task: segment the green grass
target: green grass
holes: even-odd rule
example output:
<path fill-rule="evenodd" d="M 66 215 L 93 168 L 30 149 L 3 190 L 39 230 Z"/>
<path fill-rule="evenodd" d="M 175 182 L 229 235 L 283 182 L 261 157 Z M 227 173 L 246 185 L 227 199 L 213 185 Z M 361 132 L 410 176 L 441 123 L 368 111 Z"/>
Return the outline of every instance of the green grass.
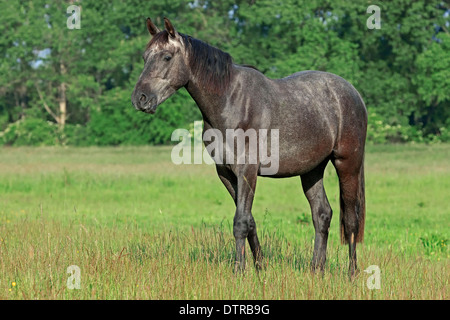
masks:
<path fill-rule="evenodd" d="M 309 270 L 314 234 L 309 206 L 302 192 L 299 178 L 281 179 L 259 179 L 253 209 L 265 257 L 266 269 L 259 273 L 255 272 L 249 254 L 245 275 L 233 275 L 234 244 L 232 234 L 233 202 L 217 177 L 213 165 L 173 165 L 170 159 L 171 147 L 67 148 L 4 148 L 0 150 L 0 299 L 449 299 L 449 220 L 450 168 L 449 163 L 450 145 L 404 145 L 368 146 L 366 154 L 366 184 L 367 210 L 365 242 L 358 246 L 358 260 L 361 273 L 353 282 L 347 279 L 348 252 L 339 242 L 339 193 L 337 177 L 331 164 L 326 170 L 325 186 L 334 214 L 330 230 L 327 265 L 323 276 L 311 274 Z M 362 271 L 371 265 L 378 265 L 381 271 L 381 289 L 369 290 L 366 284 L 369 274 Z M 78 265 L 81 271 L 81 290 L 67 289 L 67 266 Z"/>

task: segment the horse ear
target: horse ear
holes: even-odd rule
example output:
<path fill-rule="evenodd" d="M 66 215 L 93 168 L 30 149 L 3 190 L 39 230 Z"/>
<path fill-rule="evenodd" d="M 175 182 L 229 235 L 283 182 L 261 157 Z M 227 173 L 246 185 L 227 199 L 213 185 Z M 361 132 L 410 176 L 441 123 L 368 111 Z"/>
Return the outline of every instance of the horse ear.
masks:
<path fill-rule="evenodd" d="M 165 28 L 168 32 L 171 37 L 174 38 L 176 35 L 176 31 L 169 19 L 168 20 L 165 16 L 164 19 Z"/>
<path fill-rule="evenodd" d="M 153 36 L 160 32 L 159 28 L 154 24 L 150 18 L 147 18 L 147 28 L 150 34 Z"/>

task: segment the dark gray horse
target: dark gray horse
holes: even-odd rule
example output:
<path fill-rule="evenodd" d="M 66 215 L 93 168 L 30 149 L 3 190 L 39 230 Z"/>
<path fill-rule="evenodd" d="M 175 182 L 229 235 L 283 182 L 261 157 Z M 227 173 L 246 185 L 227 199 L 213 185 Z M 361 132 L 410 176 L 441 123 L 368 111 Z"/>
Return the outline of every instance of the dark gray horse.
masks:
<path fill-rule="evenodd" d="M 148 17 L 146 26 L 152 37 L 143 56 L 145 62 L 144 69 L 132 93 L 132 102 L 136 109 L 153 114 L 158 106 L 180 88 L 185 87 L 197 104 L 203 116 L 204 131 L 213 128 L 225 134 L 227 129 L 278 130 L 278 171 L 270 176 L 274 178 L 300 176 L 303 189 L 311 208 L 315 233 L 315 243 L 311 269 L 324 269 L 328 235 L 332 212 L 323 185 L 323 174 L 328 161 L 332 162 L 339 177 L 341 240 L 349 245 L 349 275 L 354 276 L 356 269 L 356 243 L 363 240 L 365 213 L 364 171 L 364 152 L 367 123 L 367 112 L 362 98 L 353 86 L 341 77 L 326 72 L 310 71 L 299 72 L 282 79 L 269 79 L 253 67 L 234 64 L 230 55 L 201 41 L 177 32 L 169 20 L 165 18 L 165 30 L 160 31 Z M 263 176 L 262 161 L 258 158 L 256 163 L 234 163 L 216 162 L 217 173 L 236 204 L 233 231 L 236 243 L 236 270 L 243 270 L 245 265 L 245 238 L 249 242 L 256 266 L 261 267 L 262 255 L 254 219 L 251 212 L 255 191 L 257 176 Z M 249 153 L 247 141 L 244 150 Z"/>

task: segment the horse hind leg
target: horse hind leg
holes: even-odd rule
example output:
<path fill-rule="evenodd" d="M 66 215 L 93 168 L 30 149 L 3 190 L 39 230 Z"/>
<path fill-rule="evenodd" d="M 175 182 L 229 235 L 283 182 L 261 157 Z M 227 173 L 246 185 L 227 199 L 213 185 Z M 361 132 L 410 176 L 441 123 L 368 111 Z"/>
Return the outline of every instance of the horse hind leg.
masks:
<path fill-rule="evenodd" d="M 322 272 L 324 272 L 326 257 L 327 244 L 330 224 L 332 216 L 332 210 L 327 198 L 323 185 L 323 178 L 324 170 L 328 161 L 328 159 L 316 168 L 308 173 L 301 176 L 301 179 L 303 190 L 309 202 L 312 214 L 312 217 L 315 230 L 315 237 L 313 257 L 311 264 L 311 268 L 313 272 L 318 269 Z"/>
<path fill-rule="evenodd" d="M 341 242 L 349 244 L 349 275 L 351 278 L 357 273 L 357 267 L 356 244 L 363 240 L 364 231 L 365 209 L 364 182 L 364 174 L 363 157 L 359 157 L 359 162 L 358 157 L 337 158 L 333 162 L 339 178 L 340 194 L 340 214 L 341 236 Z"/>

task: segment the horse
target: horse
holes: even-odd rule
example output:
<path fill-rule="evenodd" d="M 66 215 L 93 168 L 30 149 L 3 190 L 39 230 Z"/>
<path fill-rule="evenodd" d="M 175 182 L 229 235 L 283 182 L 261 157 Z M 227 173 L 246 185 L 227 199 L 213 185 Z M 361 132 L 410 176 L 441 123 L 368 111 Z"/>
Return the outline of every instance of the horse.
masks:
<path fill-rule="evenodd" d="M 240 273 L 245 269 L 245 242 L 247 238 L 252 254 L 255 267 L 259 270 L 263 267 L 263 254 L 257 234 L 256 224 L 252 214 L 252 206 L 258 176 L 276 178 L 300 176 L 302 188 L 310 206 L 315 235 L 311 270 L 324 272 L 328 237 L 332 211 L 323 186 L 324 169 L 331 160 L 339 179 L 340 201 L 340 236 L 342 244 L 348 244 L 349 252 L 348 276 L 352 277 L 358 272 L 356 249 L 356 244 L 363 240 L 365 219 L 364 152 L 367 127 L 367 110 L 360 94 L 350 83 L 337 75 L 321 71 L 301 71 L 280 79 L 270 79 L 253 66 L 235 64 L 229 54 L 202 41 L 177 31 L 169 19 L 164 18 L 165 29 L 161 30 L 147 17 L 146 25 L 151 36 L 143 54 L 144 68 L 136 84 L 131 97 L 132 103 L 136 109 L 154 115 L 158 106 L 183 86 L 201 110 L 204 125 L 203 132 L 212 129 L 225 133 L 227 129 L 242 130 L 278 130 L 278 167 L 275 173 L 266 174 L 262 171 L 264 159 L 258 158 L 254 162 L 234 163 L 216 161 L 217 174 L 234 201 L 236 207 L 233 223 L 236 253 L 234 271 Z M 245 153 L 249 153 L 248 143 L 245 139 Z"/>

